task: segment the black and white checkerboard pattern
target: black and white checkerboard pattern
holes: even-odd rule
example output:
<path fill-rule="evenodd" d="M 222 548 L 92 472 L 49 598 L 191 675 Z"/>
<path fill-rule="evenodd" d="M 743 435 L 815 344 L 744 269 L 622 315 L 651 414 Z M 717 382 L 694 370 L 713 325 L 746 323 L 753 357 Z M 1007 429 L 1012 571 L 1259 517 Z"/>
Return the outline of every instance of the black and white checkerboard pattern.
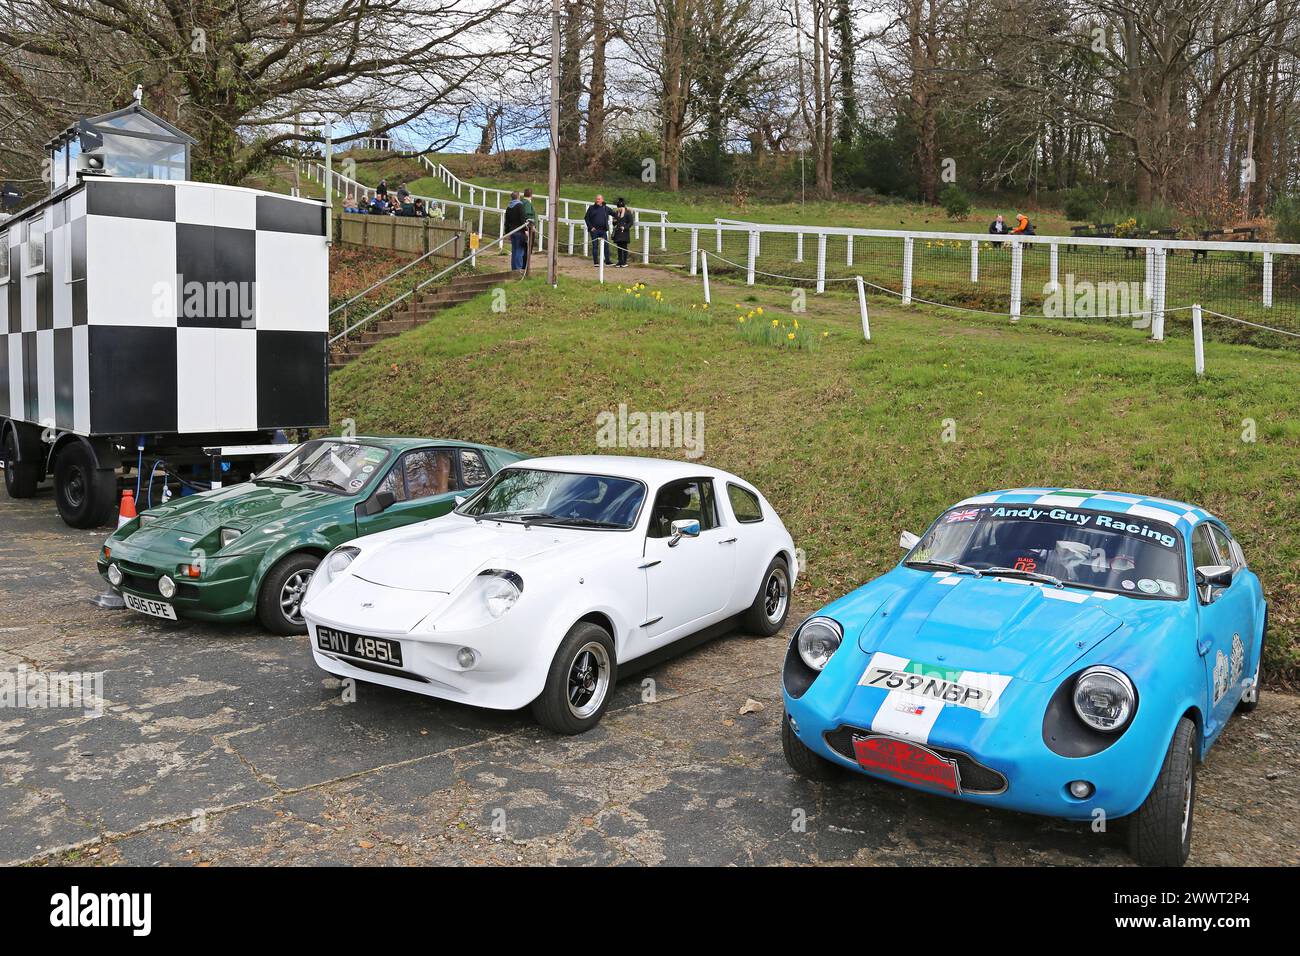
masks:
<path fill-rule="evenodd" d="M 84 186 L 0 225 L 0 325 L 6 348 L 0 358 L 0 415 L 88 435 L 231 432 L 318 425 L 327 423 L 328 257 L 322 204 L 237 187 L 135 180 L 88 179 Z"/>

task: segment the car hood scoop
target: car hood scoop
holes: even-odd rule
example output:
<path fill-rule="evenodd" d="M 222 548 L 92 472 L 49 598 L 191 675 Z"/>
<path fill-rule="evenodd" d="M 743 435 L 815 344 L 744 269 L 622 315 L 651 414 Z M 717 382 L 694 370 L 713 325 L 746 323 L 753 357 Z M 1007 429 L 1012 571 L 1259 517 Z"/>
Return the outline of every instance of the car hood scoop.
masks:
<path fill-rule="evenodd" d="M 566 543 L 550 529 L 483 522 L 478 524 L 440 521 L 411 529 L 411 533 L 388 542 L 372 556 L 365 557 L 353 572 L 355 577 L 390 588 L 449 593 L 482 568 L 501 566 L 512 568 L 523 562 L 561 547 Z M 357 542 L 365 554 L 365 538 Z"/>
<path fill-rule="evenodd" d="M 1006 579 L 939 574 L 925 576 L 887 601 L 862 631 L 858 641 L 865 652 L 880 651 L 911 660 L 965 670 L 1007 675 L 1034 682 L 1050 681 L 1125 623 L 1102 606 L 1105 601 L 1068 588 L 1059 589 Z"/>

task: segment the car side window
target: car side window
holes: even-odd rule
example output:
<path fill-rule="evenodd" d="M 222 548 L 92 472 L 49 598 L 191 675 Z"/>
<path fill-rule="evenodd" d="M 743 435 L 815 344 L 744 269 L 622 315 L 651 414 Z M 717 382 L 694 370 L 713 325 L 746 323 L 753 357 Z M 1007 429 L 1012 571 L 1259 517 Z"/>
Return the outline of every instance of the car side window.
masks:
<path fill-rule="evenodd" d="M 647 537 L 664 538 L 671 536 L 672 521 L 687 519 L 699 520 L 701 532 L 718 526 L 717 510 L 711 481 L 704 479 L 688 479 L 664 485 L 656 497 Z"/>
<path fill-rule="evenodd" d="M 407 500 L 406 488 L 403 469 L 403 459 L 398 459 L 392 466 L 387 474 L 375 489 L 375 494 L 386 491 L 392 494 L 396 503 Z"/>
<path fill-rule="evenodd" d="M 727 490 L 732 510 L 738 522 L 749 523 L 759 522 L 763 520 L 763 514 L 759 500 L 756 495 L 746 489 L 734 484 L 728 483 Z"/>
<path fill-rule="evenodd" d="M 1214 566 L 1220 563 L 1211 538 L 1208 525 L 1202 524 L 1196 528 L 1192 538 L 1193 561 L 1194 567 Z"/>
<path fill-rule="evenodd" d="M 462 484 L 464 488 L 476 487 L 487 481 L 491 473 L 481 453 L 476 450 L 468 449 L 461 449 L 459 453 L 460 457 Z"/>
<path fill-rule="evenodd" d="M 447 493 L 456 490 L 452 452 L 447 449 L 420 449 L 405 453 L 402 463 L 408 499 L 414 500 Z"/>
<path fill-rule="evenodd" d="M 1216 525 L 1209 525 L 1210 534 L 1222 564 L 1230 566 L 1236 571 L 1240 566 L 1230 538 L 1223 530 Z"/>

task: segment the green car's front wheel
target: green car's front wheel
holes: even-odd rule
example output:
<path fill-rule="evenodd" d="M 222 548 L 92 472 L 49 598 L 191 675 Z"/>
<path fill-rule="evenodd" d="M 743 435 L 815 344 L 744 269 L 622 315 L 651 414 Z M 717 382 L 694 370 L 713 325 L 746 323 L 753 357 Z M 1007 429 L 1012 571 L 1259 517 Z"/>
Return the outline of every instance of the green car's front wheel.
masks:
<path fill-rule="evenodd" d="M 301 612 L 301 604 L 311 579 L 320 561 L 318 556 L 302 552 L 288 555 L 272 567 L 263 580 L 257 604 L 257 616 L 263 626 L 274 633 L 282 635 L 306 634 L 307 630 L 306 624 Z"/>

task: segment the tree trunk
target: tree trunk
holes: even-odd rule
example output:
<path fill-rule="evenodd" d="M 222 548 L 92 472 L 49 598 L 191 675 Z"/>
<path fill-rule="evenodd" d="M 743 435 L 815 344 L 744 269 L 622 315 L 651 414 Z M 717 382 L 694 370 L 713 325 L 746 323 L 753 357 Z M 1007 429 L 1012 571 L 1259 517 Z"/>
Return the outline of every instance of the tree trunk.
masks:
<path fill-rule="evenodd" d="M 606 16 L 606 0 L 592 0 L 592 11 L 593 25 L 591 71 L 588 95 L 585 158 L 586 170 L 589 176 L 598 177 L 603 173 L 606 156 L 605 134 L 607 53 L 610 32 Z"/>

